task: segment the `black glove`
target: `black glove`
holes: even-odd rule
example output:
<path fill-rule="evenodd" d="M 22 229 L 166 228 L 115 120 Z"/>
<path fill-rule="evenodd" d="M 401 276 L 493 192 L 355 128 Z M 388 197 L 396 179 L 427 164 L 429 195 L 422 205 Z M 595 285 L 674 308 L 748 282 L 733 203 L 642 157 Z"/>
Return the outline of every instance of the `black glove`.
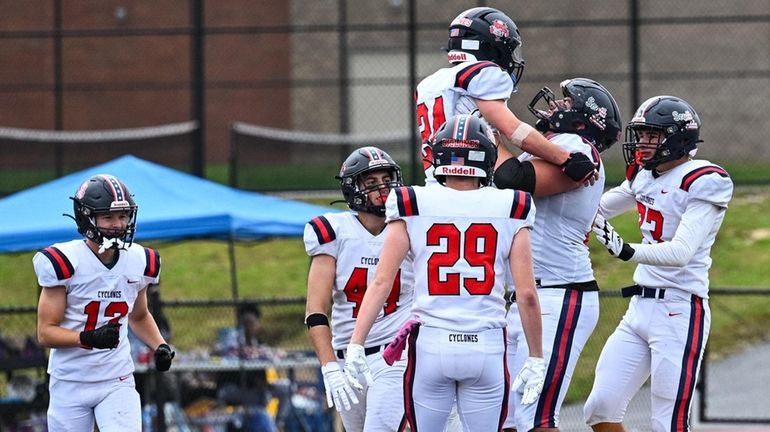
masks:
<path fill-rule="evenodd" d="M 567 160 L 561 166 L 562 171 L 573 180 L 577 182 L 584 182 L 594 175 L 597 170 L 596 166 L 592 160 L 583 153 L 577 152 L 573 152 Z"/>
<path fill-rule="evenodd" d="M 168 344 L 163 344 L 159 345 L 154 354 L 155 366 L 158 371 L 164 372 L 169 370 L 173 359 L 175 355 L 175 353 Z"/>
<path fill-rule="evenodd" d="M 120 330 L 121 323 L 109 323 L 93 330 L 85 331 L 81 331 L 79 338 L 82 345 L 89 347 L 100 349 L 112 349 L 117 347 L 119 342 Z"/>

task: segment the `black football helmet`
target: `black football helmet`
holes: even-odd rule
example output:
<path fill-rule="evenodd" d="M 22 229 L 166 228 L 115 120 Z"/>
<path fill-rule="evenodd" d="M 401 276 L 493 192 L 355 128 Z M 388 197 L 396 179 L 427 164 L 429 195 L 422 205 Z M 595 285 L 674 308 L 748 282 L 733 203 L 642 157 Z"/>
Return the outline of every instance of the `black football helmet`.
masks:
<path fill-rule="evenodd" d="M 541 132 L 574 133 L 588 140 L 601 152 L 609 148 L 620 139 L 622 130 L 622 121 L 619 108 L 615 100 L 608 90 L 597 82 L 586 78 L 575 78 L 563 81 L 560 85 L 564 98 L 570 98 L 571 102 L 565 103 L 555 100 L 554 93 L 547 87 L 542 88 L 529 104 L 528 109 L 537 117 L 536 128 Z M 544 100 L 548 107 L 544 111 L 536 107 L 540 100 Z M 552 105 L 556 106 L 556 111 L 549 111 Z"/>
<path fill-rule="evenodd" d="M 682 158 L 697 147 L 698 143 L 703 141 L 699 138 L 701 123 L 698 115 L 689 103 L 678 97 L 664 95 L 650 98 L 644 102 L 636 111 L 626 128 L 625 139 L 623 146 L 625 159 L 627 164 L 633 163 L 641 166 L 645 169 L 653 169 L 662 163 Z M 656 130 L 661 132 L 662 138 L 653 157 L 647 160 L 642 160 L 638 147 L 640 143 L 640 133 L 644 130 Z"/>
<path fill-rule="evenodd" d="M 439 183 L 445 184 L 445 176 L 459 176 L 480 177 L 482 187 L 491 183 L 497 156 L 497 149 L 494 136 L 491 130 L 482 119 L 473 115 L 464 114 L 451 117 L 441 126 L 434 136 L 432 147 L 435 167 L 434 175 Z"/>
<path fill-rule="evenodd" d="M 340 181 L 340 187 L 346 202 L 351 210 L 362 211 L 383 217 L 385 213 L 385 205 L 374 205 L 369 202 L 368 194 L 381 188 L 394 188 L 403 185 L 401 170 L 398 164 L 385 152 L 377 147 L 370 146 L 360 148 L 352 152 L 343 163 L 339 175 L 335 177 Z M 391 182 L 363 188 L 362 177 L 371 171 L 387 170 L 391 172 Z"/>
<path fill-rule="evenodd" d="M 509 73 L 513 81 L 515 91 L 523 73 L 525 64 L 521 52 L 522 40 L 516 24 L 504 13 L 496 9 L 488 7 L 475 7 L 467 10 L 459 14 L 451 23 L 449 27 L 448 52 L 448 60 L 452 63 L 473 60 L 485 60 L 494 62 Z"/>
<path fill-rule="evenodd" d="M 138 208 L 124 183 L 112 175 L 101 174 L 93 176 L 80 185 L 74 197 L 70 197 L 73 201 L 74 217 L 79 233 L 104 248 L 111 248 L 126 249 L 132 244 L 136 229 L 136 219 Z M 98 228 L 96 222 L 96 215 L 103 213 L 128 211 L 129 221 L 125 230 L 117 232 Z"/>

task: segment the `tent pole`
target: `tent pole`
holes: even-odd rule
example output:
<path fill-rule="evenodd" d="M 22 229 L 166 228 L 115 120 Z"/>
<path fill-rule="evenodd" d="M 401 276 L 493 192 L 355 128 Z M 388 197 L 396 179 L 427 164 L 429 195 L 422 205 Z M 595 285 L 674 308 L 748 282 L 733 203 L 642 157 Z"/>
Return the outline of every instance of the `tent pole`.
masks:
<path fill-rule="evenodd" d="M 235 255 L 234 238 L 231 232 L 228 239 L 228 252 L 230 264 L 230 272 L 231 286 L 232 298 L 236 303 L 239 299 L 239 294 L 237 278 L 237 272 Z"/>

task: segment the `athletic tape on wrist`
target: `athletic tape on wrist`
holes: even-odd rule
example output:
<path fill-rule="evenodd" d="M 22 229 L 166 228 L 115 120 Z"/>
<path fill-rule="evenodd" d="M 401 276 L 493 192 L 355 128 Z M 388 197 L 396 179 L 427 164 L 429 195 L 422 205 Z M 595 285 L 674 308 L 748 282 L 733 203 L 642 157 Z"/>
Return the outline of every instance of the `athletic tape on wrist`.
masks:
<path fill-rule="evenodd" d="M 533 127 L 526 123 L 522 122 L 514 131 L 509 138 L 514 145 L 521 147 L 523 141 L 531 132 L 535 130 Z"/>
<path fill-rule="evenodd" d="M 305 323 L 309 329 L 315 326 L 323 325 L 329 327 L 329 321 L 328 317 L 324 314 L 318 313 L 314 313 L 307 316 L 305 320 Z"/>

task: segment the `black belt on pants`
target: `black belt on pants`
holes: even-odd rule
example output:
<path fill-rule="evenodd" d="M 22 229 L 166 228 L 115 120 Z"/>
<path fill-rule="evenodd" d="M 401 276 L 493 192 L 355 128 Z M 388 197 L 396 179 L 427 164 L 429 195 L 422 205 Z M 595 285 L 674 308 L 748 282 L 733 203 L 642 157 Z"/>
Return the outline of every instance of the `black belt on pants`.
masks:
<path fill-rule="evenodd" d="M 599 291 L 598 283 L 594 280 L 585 282 L 570 283 L 561 285 L 551 285 L 545 286 L 541 285 L 539 278 L 536 281 L 536 289 L 572 289 L 585 292 Z M 516 302 L 516 295 L 515 291 L 511 291 L 508 296 L 508 301 L 512 303 L 512 302 Z"/>
<path fill-rule="evenodd" d="M 369 347 L 364 349 L 364 352 L 366 356 L 377 353 L 383 349 L 388 345 L 384 345 L 382 346 L 377 346 Z M 337 350 L 336 353 L 337 358 L 341 360 L 345 358 L 345 350 Z"/>
<path fill-rule="evenodd" d="M 643 298 L 651 298 L 664 299 L 666 288 L 654 288 L 646 287 L 638 285 L 633 285 L 621 289 L 622 297 L 631 297 L 637 295 L 641 296 Z"/>

